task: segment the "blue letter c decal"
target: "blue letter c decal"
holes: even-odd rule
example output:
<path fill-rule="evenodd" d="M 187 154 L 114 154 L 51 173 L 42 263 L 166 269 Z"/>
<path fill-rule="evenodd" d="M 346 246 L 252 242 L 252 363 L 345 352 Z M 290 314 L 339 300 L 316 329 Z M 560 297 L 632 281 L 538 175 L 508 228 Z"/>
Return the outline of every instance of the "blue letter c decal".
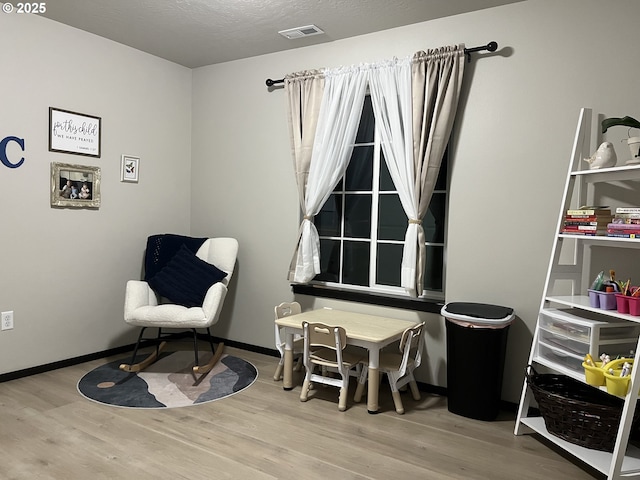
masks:
<path fill-rule="evenodd" d="M 14 136 L 9 136 L 0 141 L 0 162 L 6 166 L 10 168 L 16 168 L 22 165 L 25 160 L 23 156 L 17 164 L 13 164 L 8 160 L 6 151 L 7 145 L 11 140 L 17 143 L 21 148 L 23 152 L 25 148 L 24 139 L 19 138 Z"/>

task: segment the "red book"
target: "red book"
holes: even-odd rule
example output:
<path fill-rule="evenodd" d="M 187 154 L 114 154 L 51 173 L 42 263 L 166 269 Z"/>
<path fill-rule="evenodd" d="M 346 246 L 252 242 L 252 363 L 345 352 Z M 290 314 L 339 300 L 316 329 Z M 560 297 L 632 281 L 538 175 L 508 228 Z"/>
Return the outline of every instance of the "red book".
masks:
<path fill-rule="evenodd" d="M 572 221 L 572 220 L 589 221 L 597 221 L 599 216 L 595 215 L 565 215 L 565 220 Z"/>

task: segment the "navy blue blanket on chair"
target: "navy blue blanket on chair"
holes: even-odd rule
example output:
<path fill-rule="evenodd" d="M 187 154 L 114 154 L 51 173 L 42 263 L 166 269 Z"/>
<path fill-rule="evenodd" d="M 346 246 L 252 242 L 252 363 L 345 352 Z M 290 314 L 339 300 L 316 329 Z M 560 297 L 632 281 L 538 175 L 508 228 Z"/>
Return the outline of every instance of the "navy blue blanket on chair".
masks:
<path fill-rule="evenodd" d="M 145 271 L 144 280 L 147 281 L 155 276 L 174 256 L 180 249 L 184 245 L 195 254 L 200 247 L 208 238 L 197 238 L 173 234 L 160 234 L 148 236 L 145 258 Z"/>

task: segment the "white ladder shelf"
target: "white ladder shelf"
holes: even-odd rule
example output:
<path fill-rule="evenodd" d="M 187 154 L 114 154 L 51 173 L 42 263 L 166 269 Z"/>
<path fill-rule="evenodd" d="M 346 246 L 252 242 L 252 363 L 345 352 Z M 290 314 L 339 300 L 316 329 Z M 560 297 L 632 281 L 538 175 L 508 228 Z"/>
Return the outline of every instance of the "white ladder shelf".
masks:
<path fill-rule="evenodd" d="M 615 310 L 604 310 L 591 307 L 587 296 L 588 278 L 595 278 L 594 272 L 589 272 L 590 249 L 593 245 L 599 248 L 625 249 L 624 254 L 640 255 L 640 240 L 623 238 L 578 236 L 557 233 L 554 238 L 553 247 L 528 363 L 541 370 L 570 375 L 584 382 L 584 375 L 542 357 L 538 352 L 541 330 L 540 326 L 541 316 L 552 307 L 559 308 L 571 308 L 571 314 L 606 321 L 615 321 L 634 326 L 640 324 L 640 317 L 619 313 Z M 613 453 L 586 448 L 566 441 L 548 432 L 543 417 L 529 416 L 529 408 L 534 400 L 525 378 L 514 431 L 517 436 L 534 431 L 574 456 L 607 476 L 611 480 L 626 478 L 640 478 L 640 450 L 628 442 L 640 387 L 640 365 L 636 364 L 632 371 L 630 389 L 624 400 L 624 406 Z M 616 186 L 616 182 L 633 180 L 636 195 L 640 193 L 640 165 L 629 165 L 593 170 L 582 160 L 590 156 L 590 141 L 592 121 L 592 111 L 584 107 L 580 113 L 564 188 L 563 201 L 558 215 L 556 232 L 560 232 L 566 210 L 593 202 L 593 185 L 604 182 Z M 640 352 L 640 338 L 633 337 L 636 352 Z M 557 289 L 564 290 L 560 295 Z M 567 256 L 572 258 L 566 262 Z"/>

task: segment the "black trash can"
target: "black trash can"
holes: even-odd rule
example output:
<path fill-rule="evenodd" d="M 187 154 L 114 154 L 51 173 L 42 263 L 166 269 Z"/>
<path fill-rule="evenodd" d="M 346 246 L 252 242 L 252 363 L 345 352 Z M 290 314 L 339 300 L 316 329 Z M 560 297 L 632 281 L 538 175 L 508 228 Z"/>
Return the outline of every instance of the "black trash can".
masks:
<path fill-rule="evenodd" d="M 488 421 L 495 420 L 499 414 L 506 347 L 509 327 L 515 317 L 513 308 L 479 303 L 454 302 L 446 304 L 440 311 L 446 320 L 447 342 L 447 384 L 448 410 L 453 413 L 470 418 Z"/>

